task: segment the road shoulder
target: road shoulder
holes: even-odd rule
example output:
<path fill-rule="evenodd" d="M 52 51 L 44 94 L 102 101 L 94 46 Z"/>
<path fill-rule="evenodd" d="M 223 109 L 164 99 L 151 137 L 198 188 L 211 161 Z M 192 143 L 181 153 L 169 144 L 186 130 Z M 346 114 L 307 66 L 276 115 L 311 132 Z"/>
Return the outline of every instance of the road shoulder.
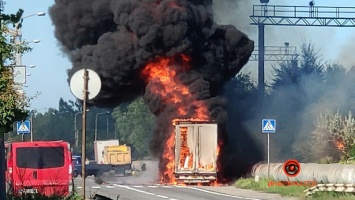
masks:
<path fill-rule="evenodd" d="M 215 192 L 223 193 L 225 194 L 238 196 L 250 198 L 250 200 L 254 200 L 252 199 L 259 200 L 257 199 L 264 200 L 299 200 L 299 198 L 295 197 L 290 197 L 282 196 L 278 194 L 268 193 L 257 191 L 245 189 L 242 189 L 231 186 L 223 186 L 221 187 L 201 187 L 201 188 Z"/>

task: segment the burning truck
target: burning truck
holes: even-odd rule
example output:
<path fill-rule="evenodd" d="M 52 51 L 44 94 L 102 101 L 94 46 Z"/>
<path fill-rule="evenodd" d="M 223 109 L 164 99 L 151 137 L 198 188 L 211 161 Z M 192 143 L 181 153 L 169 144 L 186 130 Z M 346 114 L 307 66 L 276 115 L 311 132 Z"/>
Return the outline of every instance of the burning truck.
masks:
<path fill-rule="evenodd" d="M 101 107 L 114 107 L 142 96 L 149 109 L 156 117 L 156 128 L 153 132 L 150 143 L 150 152 L 155 156 L 160 158 L 159 167 L 159 174 L 163 183 L 173 183 L 177 180 L 192 181 L 215 180 L 216 172 L 222 172 L 242 165 L 241 162 L 231 160 L 227 145 L 232 146 L 234 141 L 246 144 L 240 140 L 226 140 L 227 134 L 237 134 L 235 130 L 231 133 L 227 133 L 225 127 L 227 120 L 227 114 L 226 110 L 227 100 L 222 94 L 226 83 L 237 74 L 248 61 L 254 49 L 254 42 L 245 34 L 232 25 L 217 25 L 213 15 L 213 4 L 221 2 L 210 0 L 56 0 L 54 5 L 50 9 L 51 18 L 55 28 L 55 35 L 62 46 L 63 51 L 69 56 L 73 67 L 68 70 L 69 79 L 77 71 L 83 68 L 90 68 L 99 74 L 102 84 L 101 91 L 95 99 L 90 100 L 89 104 Z M 194 123 L 188 124 L 180 122 L 174 127 L 170 123 L 175 119 L 196 119 L 206 122 L 216 122 L 205 124 Z M 187 139 L 175 146 L 175 127 L 179 127 L 177 133 L 184 136 L 184 127 L 187 127 Z M 186 157 L 181 156 L 180 152 L 189 149 Z M 204 139 L 203 134 L 219 139 Z M 232 158 L 240 159 L 245 155 L 239 155 Z M 176 155 L 175 147 L 181 148 Z M 214 146 L 210 150 L 206 144 Z M 218 125 L 218 133 L 210 130 L 216 130 Z M 195 134 L 195 130 L 203 131 Z M 195 142 L 199 145 L 189 144 Z"/>
<path fill-rule="evenodd" d="M 218 145 L 218 134 L 217 123 L 208 121 L 190 120 L 174 120 L 173 124 L 175 128 L 175 149 L 174 170 L 174 174 L 177 182 L 192 183 L 214 183 L 217 179 L 217 162 L 219 146 Z"/>

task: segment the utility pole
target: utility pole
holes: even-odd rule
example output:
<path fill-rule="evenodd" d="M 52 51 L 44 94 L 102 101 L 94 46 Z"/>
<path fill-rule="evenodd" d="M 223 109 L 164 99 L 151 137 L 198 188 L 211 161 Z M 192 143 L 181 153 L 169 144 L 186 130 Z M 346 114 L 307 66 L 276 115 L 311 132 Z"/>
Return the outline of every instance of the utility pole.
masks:
<path fill-rule="evenodd" d="M 84 87 L 83 104 L 82 123 L 82 196 L 84 200 L 86 199 L 85 196 L 85 181 L 86 173 L 85 175 L 86 151 L 86 112 L 87 108 L 86 106 L 88 95 L 88 71 L 89 70 L 85 69 L 84 74 Z"/>
<path fill-rule="evenodd" d="M 259 54 L 258 67 L 258 86 L 259 94 L 259 98 L 261 101 L 264 95 L 264 87 L 265 89 L 264 82 L 264 66 L 265 62 L 264 57 L 265 49 L 264 32 L 265 28 L 263 23 L 259 23 L 261 24 L 258 24 L 258 43 L 259 49 L 258 56 Z"/>
<path fill-rule="evenodd" d="M 31 135 L 30 141 L 33 142 L 33 109 L 30 113 L 30 137 Z"/>
<path fill-rule="evenodd" d="M 85 170 L 86 172 L 86 119 L 87 105 L 87 101 L 97 96 L 101 88 L 101 82 L 100 78 L 96 72 L 92 70 L 84 68 L 78 71 L 71 77 L 70 82 L 70 87 L 71 91 L 76 98 L 83 100 L 82 119 L 82 176 L 82 199 L 85 199 L 85 195 L 86 195 L 85 191 L 86 187 L 85 182 L 86 175 Z M 89 83 L 89 76 L 91 81 Z M 89 75 L 90 71 L 90 77 Z"/>
<path fill-rule="evenodd" d="M 106 127 L 107 131 L 106 129 L 107 135 L 106 139 L 107 138 L 108 140 L 109 130 L 109 123 L 108 118 L 109 120 L 108 115 L 106 115 Z"/>

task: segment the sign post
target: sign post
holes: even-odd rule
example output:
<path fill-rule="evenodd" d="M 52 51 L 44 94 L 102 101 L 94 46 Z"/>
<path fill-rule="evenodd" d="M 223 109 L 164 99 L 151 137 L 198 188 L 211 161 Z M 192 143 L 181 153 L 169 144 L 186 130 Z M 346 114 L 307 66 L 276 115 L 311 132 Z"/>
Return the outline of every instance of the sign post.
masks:
<path fill-rule="evenodd" d="M 267 150 L 268 168 L 268 180 L 270 177 L 270 133 L 275 133 L 276 131 L 276 120 L 274 119 L 263 119 L 262 122 L 262 131 L 263 133 L 267 133 Z"/>
<path fill-rule="evenodd" d="M 88 69 L 82 69 L 73 74 L 70 81 L 70 87 L 71 91 L 75 97 L 83 101 L 82 122 L 82 198 L 86 200 L 85 187 L 86 187 L 85 182 L 86 153 L 86 119 L 87 101 L 92 99 L 96 97 L 100 91 L 101 87 L 101 79 L 95 71 Z"/>

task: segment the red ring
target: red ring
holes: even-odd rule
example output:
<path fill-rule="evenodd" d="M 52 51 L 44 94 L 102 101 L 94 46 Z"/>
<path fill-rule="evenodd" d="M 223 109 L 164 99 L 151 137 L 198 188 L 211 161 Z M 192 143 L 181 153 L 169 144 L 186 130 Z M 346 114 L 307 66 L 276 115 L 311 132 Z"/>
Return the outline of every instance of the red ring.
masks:
<path fill-rule="evenodd" d="M 301 170 L 301 166 L 299 162 L 296 160 L 288 160 L 284 163 L 283 168 L 283 170 L 286 175 L 286 176 L 290 177 L 294 177 L 298 175 L 299 174 Z M 286 167 L 290 164 L 295 164 L 297 166 L 298 170 L 295 174 L 290 174 L 286 171 Z"/>

